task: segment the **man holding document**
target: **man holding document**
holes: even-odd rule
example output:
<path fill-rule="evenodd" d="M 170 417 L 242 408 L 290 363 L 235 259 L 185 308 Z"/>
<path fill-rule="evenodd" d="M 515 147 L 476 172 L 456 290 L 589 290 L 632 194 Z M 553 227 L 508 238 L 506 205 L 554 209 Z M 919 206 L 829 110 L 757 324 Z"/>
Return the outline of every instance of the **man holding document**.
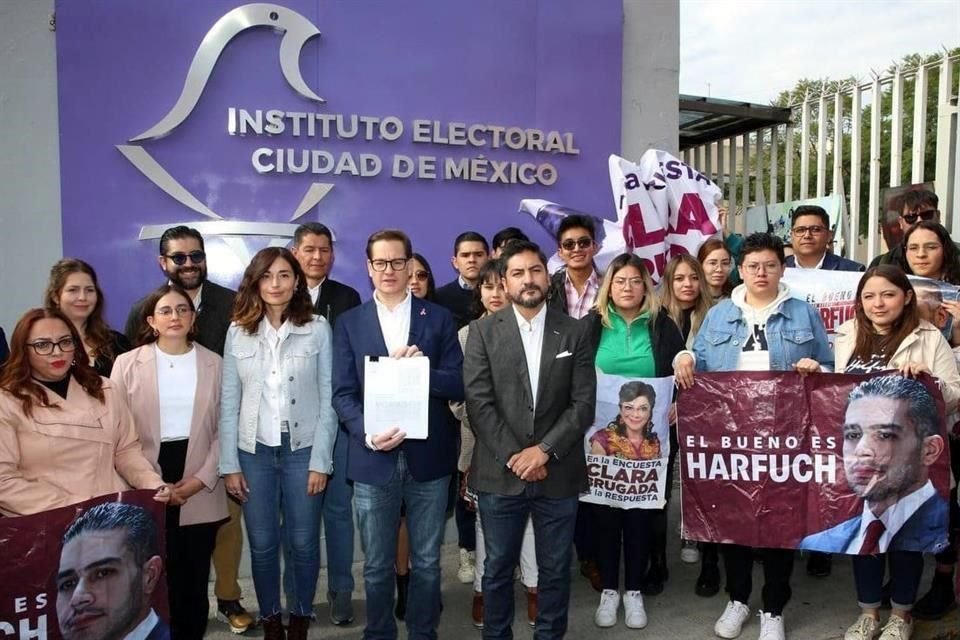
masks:
<path fill-rule="evenodd" d="M 464 373 L 467 412 L 477 439 L 470 470 L 470 486 L 477 490 L 487 553 L 482 584 L 485 604 L 483 638 L 511 638 L 514 606 L 512 582 L 527 518 L 532 515 L 539 578 L 538 611 L 533 638 L 540 640 L 561 638 L 566 634 L 570 587 L 570 562 L 579 493 L 588 489 L 583 440 L 584 434 L 595 418 L 596 378 L 593 353 L 582 324 L 545 304 L 549 285 L 545 256 L 536 244 L 519 241 L 508 245 L 502 254 L 504 284 L 511 306 L 472 323 L 466 345 Z"/>
<path fill-rule="evenodd" d="M 350 435 L 347 475 L 354 483 L 354 499 L 365 557 L 364 575 L 367 607 L 365 640 L 397 638 L 397 627 L 394 618 L 394 570 L 401 501 L 406 503 L 412 563 L 406 620 L 409 638 L 435 639 L 441 611 L 440 552 L 450 476 L 456 469 L 459 427 L 447 403 L 463 399 L 462 358 L 454 321 L 448 310 L 410 295 L 408 263 L 413 253 L 409 238 L 399 230 L 381 230 L 371 235 L 366 246 L 368 272 L 375 289 L 373 299 L 340 315 L 334 331 L 333 406 Z"/>

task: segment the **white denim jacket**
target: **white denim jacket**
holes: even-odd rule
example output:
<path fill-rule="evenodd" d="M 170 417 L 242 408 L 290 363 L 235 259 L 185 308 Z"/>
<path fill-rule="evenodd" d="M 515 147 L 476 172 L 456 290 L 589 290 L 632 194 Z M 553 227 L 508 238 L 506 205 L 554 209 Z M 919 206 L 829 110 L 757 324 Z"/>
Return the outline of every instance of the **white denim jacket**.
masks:
<path fill-rule="evenodd" d="M 332 341 L 329 323 L 318 315 L 302 326 L 290 326 L 290 332 L 280 345 L 279 358 L 285 387 L 283 396 L 289 400 L 289 440 L 292 451 L 312 446 L 308 470 L 328 474 L 332 472 L 332 455 L 337 432 L 337 418 L 331 404 L 332 390 Z M 272 363 L 271 350 L 260 330 L 250 335 L 234 322 L 228 330 L 224 351 L 220 426 L 220 474 L 239 473 L 238 449 L 250 453 L 256 452 L 259 410 L 263 395 L 264 378 Z"/>

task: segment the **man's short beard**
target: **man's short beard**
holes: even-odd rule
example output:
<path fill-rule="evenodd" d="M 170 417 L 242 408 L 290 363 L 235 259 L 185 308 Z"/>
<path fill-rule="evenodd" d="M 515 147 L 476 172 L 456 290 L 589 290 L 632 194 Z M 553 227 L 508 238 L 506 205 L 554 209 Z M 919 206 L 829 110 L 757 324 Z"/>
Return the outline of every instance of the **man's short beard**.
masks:
<path fill-rule="evenodd" d="M 531 287 L 521 290 L 519 297 L 515 298 L 508 293 L 507 294 L 507 298 L 513 303 L 525 308 L 532 309 L 541 305 L 546 298 L 545 292 L 540 287 Z M 539 294 L 532 298 L 523 298 L 523 292 L 532 290 L 535 291 Z"/>
<path fill-rule="evenodd" d="M 862 496 L 868 503 L 878 503 L 885 502 L 892 498 L 901 499 L 905 497 L 918 480 L 921 473 L 922 441 L 910 457 L 914 462 L 896 471 L 901 471 L 895 479 L 896 483 L 885 483 L 881 486 L 874 487 Z"/>
<path fill-rule="evenodd" d="M 180 269 L 172 273 L 167 272 L 168 279 L 174 284 L 186 290 L 194 290 L 202 286 L 206 279 L 207 275 L 206 268 L 203 266 L 197 266 L 199 277 L 196 285 L 191 286 L 187 286 L 181 277 Z"/>

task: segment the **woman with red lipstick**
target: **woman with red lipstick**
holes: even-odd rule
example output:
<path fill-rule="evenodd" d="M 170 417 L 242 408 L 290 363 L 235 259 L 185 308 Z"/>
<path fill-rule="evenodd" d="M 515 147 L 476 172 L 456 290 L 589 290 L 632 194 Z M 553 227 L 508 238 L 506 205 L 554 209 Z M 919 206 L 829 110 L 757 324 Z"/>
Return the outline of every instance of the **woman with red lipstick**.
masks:
<path fill-rule="evenodd" d="M 7 516 L 28 515 L 81 502 L 101 495 L 129 489 L 158 489 L 156 500 L 168 502 L 172 492 L 143 454 L 132 417 L 124 399 L 113 384 L 99 376 L 90 365 L 78 331 L 65 315 L 56 310 L 33 309 L 22 317 L 11 336 L 10 357 L 0 377 L 0 514 Z"/>
<path fill-rule="evenodd" d="M 79 334 L 91 365 L 100 376 L 109 377 L 115 360 L 118 355 L 130 350 L 131 346 L 125 335 L 110 329 L 103 318 L 105 301 L 94 270 L 88 263 L 78 259 L 64 258 L 56 263 L 51 269 L 44 304 L 47 309 L 58 309 L 69 319 Z"/>
<path fill-rule="evenodd" d="M 920 318 L 915 291 L 903 271 L 895 265 L 879 265 L 866 271 L 858 286 L 856 301 L 856 316 L 839 327 L 834 347 L 837 372 L 864 373 L 893 369 L 910 378 L 924 371 L 938 378 L 948 414 L 954 410 L 960 397 L 960 375 L 950 346 L 937 327 Z M 854 575 L 862 614 L 845 635 L 846 640 L 868 640 L 880 633 L 879 611 L 885 566 L 889 563 L 890 571 L 892 614 L 884 630 L 891 629 L 884 637 L 909 638 L 912 630 L 911 610 L 915 601 L 923 570 L 923 555 L 916 552 L 895 551 L 891 553 L 853 557 Z"/>
<path fill-rule="evenodd" d="M 145 455 L 165 481 L 173 485 L 166 520 L 166 564 L 171 615 L 170 624 L 173 637 L 185 640 L 200 640 L 205 633 L 208 617 L 207 583 L 211 558 L 219 525 L 228 518 L 226 494 L 218 472 L 219 456 L 218 428 L 222 361 L 220 356 L 195 342 L 195 308 L 189 295 L 177 285 L 167 284 L 147 296 L 141 307 L 139 348 L 118 356 L 110 378 L 131 408 Z"/>

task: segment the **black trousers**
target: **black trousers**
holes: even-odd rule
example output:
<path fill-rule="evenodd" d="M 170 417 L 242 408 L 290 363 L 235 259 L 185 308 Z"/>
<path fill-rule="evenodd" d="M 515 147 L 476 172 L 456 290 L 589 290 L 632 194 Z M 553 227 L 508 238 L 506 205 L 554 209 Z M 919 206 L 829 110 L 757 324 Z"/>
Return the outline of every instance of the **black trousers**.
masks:
<path fill-rule="evenodd" d="M 180 507 L 168 507 L 166 513 L 166 571 L 170 609 L 171 640 L 202 640 L 206 630 L 209 615 L 208 592 L 209 569 L 215 544 L 217 531 L 221 523 L 208 523 L 180 526 Z M 177 482 L 183 478 L 183 468 L 186 454 L 187 440 L 161 443 L 158 462 L 165 482 Z"/>
<path fill-rule="evenodd" d="M 724 544 L 720 546 L 726 572 L 727 588 L 731 600 L 748 603 L 752 590 L 752 572 L 755 550 L 763 554 L 764 585 L 762 591 L 763 611 L 774 616 L 781 615 L 792 594 L 790 583 L 794 562 L 794 549 L 756 549 L 739 545 Z"/>
<path fill-rule="evenodd" d="M 624 591 L 640 590 L 643 579 L 646 572 L 652 543 L 652 522 L 660 512 L 646 509 L 620 509 L 604 505 L 593 505 L 597 562 L 604 589 L 619 590 L 619 571 L 622 548 L 624 563 Z"/>
<path fill-rule="evenodd" d="M 596 562 L 597 558 L 596 528 L 594 521 L 594 510 L 596 505 L 579 501 L 575 524 L 574 541 L 577 557 L 580 562 L 588 561 L 592 561 Z"/>

